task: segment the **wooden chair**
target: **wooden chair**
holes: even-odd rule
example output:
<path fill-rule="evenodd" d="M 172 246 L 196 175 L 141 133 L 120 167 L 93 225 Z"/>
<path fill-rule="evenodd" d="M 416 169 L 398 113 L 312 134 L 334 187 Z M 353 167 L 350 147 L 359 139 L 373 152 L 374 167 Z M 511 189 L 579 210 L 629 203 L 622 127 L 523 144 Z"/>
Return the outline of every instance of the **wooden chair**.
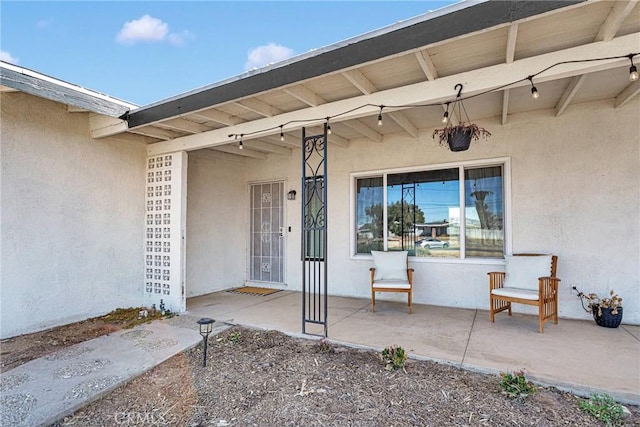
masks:
<path fill-rule="evenodd" d="M 409 313 L 412 314 L 412 291 L 413 269 L 408 267 L 408 251 L 393 251 L 389 252 L 379 251 L 371 251 L 374 262 L 374 267 L 370 268 L 371 286 L 371 311 L 374 312 L 375 308 L 375 292 L 385 292 L 406 293 L 408 296 L 408 301 Z"/>
<path fill-rule="evenodd" d="M 531 254 L 517 254 L 506 258 L 505 272 L 488 272 L 489 278 L 490 304 L 490 318 L 492 323 L 496 313 L 507 310 L 509 315 L 512 316 L 511 304 L 516 303 L 538 306 L 539 333 L 543 333 L 543 324 L 551 319 L 558 325 L 558 285 L 560 281 L 556 276 L 557 256 L 553 255 Z"/>

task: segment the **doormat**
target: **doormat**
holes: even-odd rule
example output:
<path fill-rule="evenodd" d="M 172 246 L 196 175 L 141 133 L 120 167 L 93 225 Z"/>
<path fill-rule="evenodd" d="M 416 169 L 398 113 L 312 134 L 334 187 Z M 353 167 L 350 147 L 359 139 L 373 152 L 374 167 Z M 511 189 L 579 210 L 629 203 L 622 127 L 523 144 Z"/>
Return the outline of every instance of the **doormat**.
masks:
<path fill-rule="evenodd" d="M 237 288 L 226 291 L 232 293 L 245 294 L 263 296 L 269 295 L 281 291 L 278 289 L 265 288 L 257 287 L 241 287 Z"/>

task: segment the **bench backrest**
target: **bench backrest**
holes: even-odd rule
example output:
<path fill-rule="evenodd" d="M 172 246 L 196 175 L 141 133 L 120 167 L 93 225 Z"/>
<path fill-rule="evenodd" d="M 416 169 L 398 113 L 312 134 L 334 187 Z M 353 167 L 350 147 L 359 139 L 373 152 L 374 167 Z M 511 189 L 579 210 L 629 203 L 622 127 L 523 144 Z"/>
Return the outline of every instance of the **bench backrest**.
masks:
<path fill-rule="evenodd" d="M 539 287 L 538 282 L 538 277 L 556 277 L 557 261 L 557 256 L 553 255 L 539 254 L 513 254 L 515 255 L 505 257 L 506 262 L 505 269 L 505 277 L 504 286 L 537 291 Z"/>

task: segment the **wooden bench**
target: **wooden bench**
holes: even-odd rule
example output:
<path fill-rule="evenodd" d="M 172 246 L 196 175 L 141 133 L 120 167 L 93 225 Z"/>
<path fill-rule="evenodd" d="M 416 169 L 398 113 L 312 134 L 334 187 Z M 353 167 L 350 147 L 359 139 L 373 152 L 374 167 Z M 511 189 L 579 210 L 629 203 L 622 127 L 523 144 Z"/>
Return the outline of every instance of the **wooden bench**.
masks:
<path fill-rule="evenodd" d="M 538 306 L 539 333 L 543 333 L 544 323 L 552 319 L 556 325 L 558 321 L 558 285 L 561 280 L 556 277 L 557 261 L 557 256 L 553 255 L 531 254 L 516 254 L 506 258 L 505 272 L 488 272 L 489 278 L 490 306 L 490 316 L 491 322 L 495 322 L 495 314 L 507 310 L 510 317 L 512 314 L 511 304 L 515 303 Z"/>

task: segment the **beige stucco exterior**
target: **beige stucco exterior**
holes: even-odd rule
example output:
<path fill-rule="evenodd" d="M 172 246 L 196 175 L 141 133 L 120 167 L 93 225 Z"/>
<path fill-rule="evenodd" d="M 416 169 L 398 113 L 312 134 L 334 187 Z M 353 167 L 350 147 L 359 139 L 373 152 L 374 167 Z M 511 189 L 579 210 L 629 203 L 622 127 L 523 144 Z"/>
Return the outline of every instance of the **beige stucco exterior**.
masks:
<path fill-rule="evenodd" d="M 89 138 L 89 113 L 69 113 L 65 105 L 18 92 L 0 94 L 1 114 L 1 176 L 0 337 L 6 337 L 43 329 L 103 314 L 119 307 L 140 305 L 141 295 L 143 229 L 140 223 L 144 213 L 144 180 L 146 152 L 144 145 L 101 141 Z"/>
<path fill-rule="evenodd" d="M 550 109 L 510 116 L 507 126 L 495 120 L 479 123 L 493 132 L 491 139 L 473 144 L 469 151 L 455 154 L 433 142 L 430 130 L 422 131 L 417 139 L 401 136 L 386 138 L 384 144 L 355 139 L 347 149 L 329 145 L 328 164 L 328 224 L 329 294 L 369 298 L 368 270 L 372 259 L 351 254 L 351 183 L 354 173 L 396 168 L 428 166 L 485 159 L 510 159 L 510 214 L 506 221 L 512 252 L 545 252 L 559 255 L 560 316 L 564 318 L 587 318 L 571 288 L 603 293 L 612 288 L 625 299 L 624 323 L 640 324 L 640 130 L 637 118 L 640 112 L 640 99 L 616 109 L 611 100 L 573 105 L 557 118 Z M 2 94 L 1 157 L 1 217 L 1 337 L 6 337 L 50 327 L 105 313 L 115 308 L 143 304 L 143 244 L 146 146 L 90 139 L 87 113 L 69 113 L 64 105 L 17 92 Z M 291 157 L 271 155 L 268 160 L 227 160 L 188 152 L 185 297 L 189 297 L 243 285 L 247 279 L 249 232 L 249 184 L 257 182 L 284 181 L 286 191 L 293 189 L 300 193 L 300 150 L 294 150 Z M 416 269 L 414 303 L 444 306 L 488 309 L 487 272 L 504 268 L 499 260 L 411 260 L 411 266 Z M 301 290 L 300 235 L 300 196 L 286 203 L 286 272 L 286 288 Z M 530 308 L 515 306 L 516 311 L 531 312 Z"/>

